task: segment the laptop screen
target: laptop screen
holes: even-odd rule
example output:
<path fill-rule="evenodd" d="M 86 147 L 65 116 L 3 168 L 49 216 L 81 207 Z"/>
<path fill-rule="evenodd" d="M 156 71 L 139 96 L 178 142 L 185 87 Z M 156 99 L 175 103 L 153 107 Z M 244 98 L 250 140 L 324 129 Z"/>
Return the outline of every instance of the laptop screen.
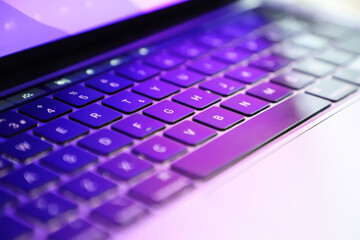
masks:
<path fill-rule="evenodd" d="M 60 1 L 38 0 L 28 0 L 24 1 L 18 0 L 4 0 L 0 2 L 0 22 L 3 26 L 0 30 L 0 57 L 8 55 L 37 46 L 88 31 L 101 27 L 164 8 L 187 1 L 188 0 L 89 0 L 64 0 Z"/>

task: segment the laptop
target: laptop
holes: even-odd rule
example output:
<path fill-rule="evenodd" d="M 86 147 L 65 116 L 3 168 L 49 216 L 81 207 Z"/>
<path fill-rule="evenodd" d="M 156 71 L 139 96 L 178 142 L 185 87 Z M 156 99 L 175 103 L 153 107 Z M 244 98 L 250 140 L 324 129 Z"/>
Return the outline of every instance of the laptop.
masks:
<path fill-rule="evenodd" d="M 183 0 L 71 1 L 1 1 L 0 60 L 1 77 L 0 96 L 0 239 L 82 239 L 91 240 L 114 239 L 251 239 L 359 239 L 360 195 L 358 184 L 360 180 L 359 137 L 360 33 L 357 23 L 344 25 L 341 20 L 293 4 L 287 5 L 254 1 Z"/>

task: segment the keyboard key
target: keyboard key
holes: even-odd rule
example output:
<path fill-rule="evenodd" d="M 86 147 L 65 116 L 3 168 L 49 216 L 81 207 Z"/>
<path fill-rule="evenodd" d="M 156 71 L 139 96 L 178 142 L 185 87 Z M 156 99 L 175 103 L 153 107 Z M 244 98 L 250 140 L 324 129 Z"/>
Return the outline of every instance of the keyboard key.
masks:
<path fill-rule="evenodd" d="M 254 28 L 248 26 L 244 26 L 237 24 L 228 24 L 224 26 L 219 28 L 219 32 L 227 36 L 235 38 L 242 37 L 254 30 Z"/>
<path fill-rule="evenodd" d="M 49 236 L 49 239 L 54 240 L 65 240 L 63 239 L 72 240 L 77 240 L 81 239 L 92 240 L 103 240 L 108 239 L 108 234 L 99 229 L 98 228 L 83 220 L 75 220 L 75 221 L 65 226 L 53 233 Z"/>
<path fill-rule="evenodd" d="M 204 82 L 199 85 L 200 88 L 216 93 L 223 96 L 228 96 L 244 88 L 245 88 L 245 84 L 223 77 L 219 77 L 214 79 Z"/>
<path fill-rule="evenodd" d="M 164 135 L 171 138 L 181 142 L 185 144 L 194 146 L 199 144 L 203 142 L 216 135 L 216 131 L 199 124 L 195 123 L 192 121 L 185 121 L 181 123 L 164 132 Z"/>
<path fill-rule="evenodd" d="M 30 192 L 51 182 L 58 180 L 59 178 L 58 176 L 42 167 L 34 164 L 30 164 L 23 167 L 12 172 L 5 176 L 0 179 L 4 183 L 9 184 L 25 192 Z"/>
<path fill-rule="evenodd" d="M 342 68 L 344 69 L 339 69 L 334 75 L 335 78 L 342 80 L 358 85 L 360 85 L 360 71 L 354 69 L 346 68 Z"/>
<path fill-rule="evenodd" d="M 151 98 L 156 100 L 160 100 L 173 94 L 179 91 L 181 89 L 180 88 L 171 84 L 166 83 L 162 81 L 156 80 L 149 80 L 145 82 L 138 85 L 133 88 L 132 87 L 132 91 Z"/>
<path fill-rule="evenodd" d="M 282 68 L 290 64 L 290 62 L 289 60 L 278 55 L 272 54 L 271 55 L 264 57 L 261 58 L 255 61 L 251 62 L 251 65 L 253 65 L 264 70 L 272 72 L 277 71 Z"/>
<path fill-rule="evenodd" d="M 9 137 L 37 126 L 37 122 L 21 114 L 11 111 L 9 111 L 4 113 L 0 114 L 0 136 L 5 137 Z"/>
<path fill-rule="evenodd" d="M 122 117 L 122 114 L 109 108 L 97 104 L 93 104 L 91 105 L 86 107 L 69 115 L 69 118 L 76 121 L 93 128 L 99 128 L 108 124 Z"/>
<path fill-rule="evenodd" d="M 279 101 L 293 93 L 290 89 L 271 83 L 265 82 L 267 83 L 262 83 L 248 90 L 247 89 L 247 93 L 254 96 L 271 102 L 275 102 Z"/>
<path fill-rule="evenodd" d="M 58 151 L 51 154 L 42 159 L 41 158 L 41 163 L 46 166 L 58 171 L 65 173 L 71 173 L 80 169 L 91 163 L 97 161 L 97 157 L 91 154 L 81 150 L 73 146 L 68 146 L 63 148 Z"/>
<path fill-rule="evenodd" d="M 56 100 L 48 98 L 43 98 L 38 100 L 37 100 L 20 107 L 18 110 L 22 113 L 36 119 L 37 120 L 45 122 L 53 119 L 70 112 L 72 111 L 72 108 L 69 106 Z"/>
<path fill-rule="evenodd" d="M 360 37 L 355 37 L 351 38 L 338 42 L 340 43 L 335 44 L 340 48 L 346 51 L 348 51 L 356 54 L 360 54 L 360 47 L 359 43 L 360 41 Z"/>
<path fill-rule="evenodd" d="M 309 87 L 306 91 L 307 93 L 324 98 L 331 101 L 336 102 L 344 98 L 357 90 L 355 86 L 348 84 L 344 82 L 333 79 L 326 79 Z"/>
<path fill-rule="evenodd" d="M 324 77 L 329 74 L 333 72 L 335 69 L 334 65 L 329 64 L 318 60 L 313 59 L 309 59 L 295 65 L 295 70 L 306 73 L 312 75 L 316 77 Z"/>
<path fill-rule="evenodd" d="M 216 60 L 206 59 L 198 59 L 200 60 L 196 60 L 188 64 L 188 68 L 206 75 L 213 75 L 221 71 L 226 69 L 228 66 L 228 65 L 222 62 Z"/>
<path fill-rule="evenodd" d="M 270 80 L 273 82 L 296 90 L 301 89 L 315 81 L 315 78 L 311 76 L 308 75 L 295 72 L 290 72 L 278 76 Z"/>
<path fill-rule="evenodd" d="M 154 161 L 159 162 L 163 162 L 174 158 L 182 153 L 186 152 L 186 148 L 182 145 L 172 140 L 170 140 L 166 138 L 158 136 L 156 136 L 142 143 L 134 148 L 133 147 L 133 152 L 143 155 L 148 158 Z"/>
<path fill-rule="evenodd" d="M 240 122 L 244 120 L 244 117 L 241 115 L 224 109 L 216 106 L 213 107 L 194 116 L 193 120 L 209 126 L 219 130 L 223 130 L 227 129 Z"/>
<path fill-rule="evenodd" d="M 310 49 L 292 44 L 291 44 L 285 43 L 287 44 L 283 44 L 278 47 L 274 49 L 274 52 L 280 55 L 292 60 L 296 60 L 301 59 L 309 55 L 311 51 Z"/>
<path fill-rule="evenodd" d="M 6 98 L 6 101 L 8 101 L 15 104 L 21 104 L 26 102 L 32 99 L 37 98 L 42 96 L 47 93 L 43 90 L 38 88 L 34 88 L 30 89 Z"/>
<path fill-rule="evenodd" d="M 205 76 L 195 72 L 189 70 L 183 69 L 176 69 L 168 72 L 167 72 L 161 76 L 162 80 L 172 83 L 181 87 L 188 87 L 192 85 L 205 79 Z"/>
<path fill-rule="evenodd" d="M 2 231 L 0 231 L 0 239 L 4 240 L 23 239 L 31 239 L 33 232 L 33 230 L 29 227 L 18 221 L 8 216 L 3 216 L 1 217 L 0 218 L 0 225 L 2 229 Z"/>
<path fill-rule="evenodd" d="M 129 194 L 132 197 L 136 198 L 136 199 L 148 204 L 159 204 L 163 203 L 167 201 L 192 185 L 192 182 L 188 179 L 176 173 L 168 171 L 164 171 L 159 173 L 158 173 L 142 182 L 130 189 Z"/>
<path fill-rule="evenodd" d="M 132 144 L 132 142 L 133 142 L 131 138 L 120 133 L 115 132 L 107 129 L 103 129 L 99 131 L 94 133 L 93 134 L 82 139 L 78 142 L 78 145 L 89 150 L 98 154 L 104 155 L 108 155 L 128 145 Z"/>
<path fill-rule="evenodd" d="M 60 118 L 60 119 L 55 120 L 39 127 L 35 128 L 33 132 L 37 135 L 43 137 L 44 137 L 49 140 L 58 144 L 64 144 L 82 135 L 88 134 L 89 130 L 89 129 L 80 124 L 77 123 L 64 118 Z"/>
<path fill-rule="evenodd" d="M 52 193 L 47 193 L 36 199 L 30 202 L 19 208 L 19 211 L 28 215 L 42 222 L 47 222 L 71 210 L 75 210 L 77 206 L 73 203 L 63 198 Z"/>
<path fill-rule="evenodd" d="M 172 48 L 171 47 L 171 52 L 172 52 L 181 56 L 185 58 L 194 58 L 199 56 L 203 54 L 208 51 L 208 48 L 202 45 L 197 44 L 187 41 L 189 42 L 184 42 L 179 44 Z"/>
<path fill-rule="evenodd" d="M 116 74 L 117 74 L 135 81 L 143 81 L 159 74 L 161 72 L 160 71 L 156 69 L 137 62 L 133 62 L 133 63 L 125 65 L 120 67 L 115 70 Z"/>
<path fill-rule="evenodd" d="M 142 160 L 135 156 L 127 153 L 124 153 L 110 160 L 99 166 L 98 170 L 104 173 L 109 174 L 114 177 L 121 180 L 126 181 L 130 180 L 144 173 L 149 171 L 153 168 L 152 164 Z"/>
<path fill-rule="evenodd" d="M 13 163 L 12 163 L 8 160 L 5 159 L 0 156 L 0 171 L 7 170 L 7 169 L 11 169 L 13 167 Z"/>
<path fill-rule="evenodd" d="M 28 134 L 22 134 L 11 138 L 4 142 L 0 144 L 0 152 L 10 157 L 22 162 L 26 161 L 26 160 L 35 156 L 41 153 L 52 150 L 52 145 L 32 136 Z"/>
<path fill-rule="evenodd" d="M 6 205 L 13 202 L 17 201 L 17 198 L 12 194 L 2 189 L 0 189 L 0 209 L 1 209 Z"/>
<path fill-rule="evenodd" d="M 243 49 L 253 52 L 259 52 L 265 50 L 265 49 L 270 47 L 273 43 L 267 39 L 263 37 L 259 37 L 261 38 L 247 39 L 243 40 L 238 43 L 237 46 Z"/>
<path fill-rule="evenodd" d="M 221 107 L 223 107 L 245 115 L 250 116 L 255 114 L 263 110 L 268 107 L 269 107 L 269 103 L 267 102 L 245 94 L 239 94 L 221 103 Z"/>
<path fill-rule="evenodd" d="M 179 121 L 193 114 L 194 112 L 193 110 L 180 104 L 171 101 L 165 100 L 153 106 L 148 108 L 143 111 L 144 114 L 155 118 L 165 122 L 168 123 L 174 123 Z"/>
<path fill-rule="evenodd" d="M 110 74 L 104 74 L 90 79 L 85 82 L 86 86 L 91 87 L 99 91 L 103 92 L 107 94 L 113 94 L 121 90 L 123 90 L 133 85 L 133 82 L 131 81 L 116 75 Z"/>
<path fill-rule="evenodd" d="M 147 213 L 147 210 L 143 207 L 128 199 L 122 197 L 118 197 L 98 207 L 92 211 L 93 216 L 100 218 L 108 222 L 113 224 L 122 226 L 127 225 L 133 222 L 142 216 Z"/>
<path fill-rule="evenodd" d="M 165 128 L 165 124 L 154 119 L 145 116 L 140 114 L 134 114 L 120 121 L 119 121 L 112 126 L 112 128 L 118 131 L 122 132 L 131 136 L 135 138 L 140 138 L 138 139 L 144 138 L 164 128 Z"/>
<path fill-rule="evenodd" d="M 245 156 L 284 133 L 294 128 L 331 105 L 328 101 L 305 94 L 298 94 L 291 98 L 284 101 L 238 126 L 225 134 L 220 136 L 202 147 L 187 155 L 172 165 L 172 169 L 189 176 L 200 179 L 209 178 L 231 164 L 239 160 Z"/>
<path fill-rule="evenodd" d="M 212 56 L 217 59 L 225 62 L 231 64 L 235 64 L 240 62 L 244 60 L 249 58 L 252 54 L 251 52 L 245 50 L 234 48 L 225 48 L 227 49 L 222 49 L 212 53 Z"/>
<path fill-rule="evenodd" d="M 227 77 L 243 82 L 247 84 L 251 84 L 267 76 L 268 74 L 268 72 L 262 70 L 254 67 L 247 66 L 245 67 L 240 67 L 236 69 L 226 73 L 226 77 Z"/>
<path fill-rule="evenodd" d="M 104 178 L 94 174 L 95 173 L 87 172 L 74 179 L 62 186 L 62 190 L 66 192 L 69 192 L 83 199 L 88 200 L 89 200 L 106 192 L 116 187 L 116 184 Z"/>
<path fill-rule="evenodd" d="M 209 93 L 203 90 L 195 88 L 191 88 L 187 90 L 176 95 L 172 98 L 172 100 L 193 108 L 199 110 L 204 109 L 213 104 L 221 100 L 221 98 L 215 94 Z"/>
<path fill-rule="evenodd" d="M 292 41 L 294 43 L 298 45 L 302 46 L 315 50 L 323 49 L 324 48 L 328 45 L 328 40 L 319 36 L 314 35 L 312 34 L 306 33 L 295 37 Z"/>
<path fill-rule="evenodd" d="M 122 112 L 127 113 L 132 113 L 152 104 L 152 101 L 149 99 L 140 95 L 131 92 L 125 91 L 121 92 L 120 92 L 113 96 L 102 101 L 102 104 L 115 109 Z"/>
<path fill-rule="evenodd" d="M 330 23 L 319 22 L 318 24 L 317 22 L 313 29 L 314 32 L 319 35 L 322 36 L 329 38 L 335 39 L 343 37 L 347 34 L 349 33 L 349 29 L 343 26 L 337 25 Z"/>
<path fill-rule="evenodd" d="M 183 63 L 184 61 L 185 60 L 181 58 L 174 55 L 162 52 L 160 52 L 146 57 L 144 61 L 148 64 L 161 69 L 166 70 L 177 66 Z"/>
<path fill-rule="evenodd" d="M 0 112 L 10 108 L 13 106 L 15 105 L 9 102 L 4 100 L 0 100 Z"/>
<path fill-rule="evenodd" d="M 71 105 L 75 107 L 83 107 L 104 97 L 105 96 L 101 93 L 95 90 L 85 87 L 77 85 L 78 86 L 73 86 L 54 94 L 53 96 L 55 99 L 60 100 Z"/>
<path fill-rule="evenodd" d="M 351 61 L 351 60 L 356 56 L 352 54 L 338 49 L 329 49 L 327 50 L 322 52 L 316 56 L 319 59 L 332 64 L 339 65 L 343 65 Z"/>
<path fill-rule="evenodd" d="M 202 34 L 198 37 L 197 36 L 195 40 L 199 43 L 212 48 L 218 47 L 230 41 L 232 39 L 228 37 L 214 32 L 210 32 Z"/>

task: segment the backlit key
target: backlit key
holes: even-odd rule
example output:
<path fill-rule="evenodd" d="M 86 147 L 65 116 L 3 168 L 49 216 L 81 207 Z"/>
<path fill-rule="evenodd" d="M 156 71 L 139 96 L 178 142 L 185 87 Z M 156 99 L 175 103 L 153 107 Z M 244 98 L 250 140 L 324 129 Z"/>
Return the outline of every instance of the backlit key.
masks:
<path fill-rule="evenodd" d="M 212 54 L 213 57 L 219 60 L 223 61 L 227 63 L 234 64 L 242 61 L 249 58 L 252 54 L 251 52 L 245 50 L 234 48 L 225 48 L 227 49 L 222 49 L 217 51 Z"/>
<path fill-rule="evenodd" d="M 183 145 L 178 143 L 174 141 L 163 137 L 157 136 L 154 137 L 144 142 L 137 146 L 133 149 L 133 152 L 143 155 L 152 160 L 158 162 L 163 162 L 171 159 L 186 151 L 186 149 Z"/>
<path fill-rule="evenodd" d="M 221 98 L 215 94 L 209 93 L 200 89 L 195 88 L 191 88 L 174 96 L 172 99 L 173 100 L 198 110 L 203 109 L 215 103 L 216 102 L 220 101 Z"/>
<path fill-rule="evenodd" d="M 248 66 L 244 67 L 240 67 L 236 69 L 226 73 L 226 77 L 227 77 L 243 82 L 247 84 L 251 84 L 267 76 L 268 74 L 268 72 L 262 70 L 254 67 Z"/>
<path fill-rule="evenodd" d="M 269 107 L 269 103 L 265 101 L 259 99 L 245 94 L 239 94 L 221 103 L 221 106 L 239 113 L 250 116 L 255 114 L 268 107 Z"/>
<path fill-rule="evenodd" d="M 286 73 L 278 76 L 270 80 L 272 82 L 297 90 L 303 88 L 308 85 L 314 82 L 315 80 L 315 78 L 311 76 L 304 74 L 303 74 L 296 72 L 289 72 L 291 73 Z"/>
<path fill-rule="evenodd" d="M 152 98 L 156 100 L 160 100 L 173 94 L 179 91 L 181 89 L 180 88 L 171 84 L 162 81 L 156 80 L 149 80 L 145 82 L 140 84 L 133 88 L 132 87 L 132 91 L 146 96 Z"/>
<path fill-rule="evenodd" d="M 238 43 L 238 47 L 239 47 L 252 52 L 259 52 L 264 50 L 272 45 L 273 43 L 265 38 L 261 37 L 260 38 L 250 39 L 242 40 L 242 41 Z"/>
<path fill-rule="evenodd" d="M 212 129 L 199 124 L 192 121 L 185 121 L 164 132 L 164 135 L 171 138 L 186 144 L 189 145 L 197 145 L 216 135 L 216 131 Z"/>
<path fill-rule="evenodd" d="M 5 137 L 9 137 L 34 127 L 37 126 L 37 122 L 33 120 L 28 117 L 24 116 L 23 115 L 12 111 L 9 111 L 4 113 L 0 114 L 0 136 Z"/>
<path fill-rule="evenodd" d="M 204 82 L 199 85 L 200 88 L 219 94 L 223 96 L 228 96 L 240 90 L 241 89 L 245 88 L 245 84 L 223 77 L 220 77 Z"/>
<path fill-rule="evenodd" d="M 201 34 L 200 36 L 196 38 L 196 41 L 209 47 L 217 47 L 222 45 L 230 41 L 232 39 L 226 36 L 213 32 L 209 32 L 207 33 Z"/>
<path fill-rule="evenodd" d="M 306 60 L 296 64 L 295 69 L 295 70 L 306 73 L 312 75 L 316 77 L 324 77 L 329 74 L 335 71 L 335 66 L 331 64 L 314 59 L 308 59 Z"/>
<path fill-rule="evenodd" d="M 289 60 L 285 58 L 278 55 L 272 54 L 271 55 L 264 57 L 252 62 L 251 65 L 253 65 L 259 68 L 263 69 L 267 71 L 273 72 L 278 70 L 288 65 L 290 62 Z"/>
<path fill-rule="evenodd" d="M 158 119 L 167 123 L 174 123 L 193 114 L 194 112 L 193 110 L 180 104 L 171 101 L 165 100 L 151 107 L 144 110 L 143 112 L 144 114 Z"/>
<path fill-rule="evenodd" d="M 195 60 L 195 61 L 188 64 L 188 68 L 206 75 L 213 75 L 221 71 L 226 69 L 228 66 L 228 65 L 222 62 L 216 60 L 206 59 L 202 59 L 198 60 Z"/>
<path fill-rule="evenodd" d="M 172 83 L 181 87 L 188 87 L 196 83 L 205 79 L 205 76 L 195 72 L 189 70 L 183 69 L 176 69 L 171 71 L 167 72 L 161 76 L 162 80 Z"/>
<path fill-rule="evenodd" d="M 76 107 L 82 107 L 100 99 L 103 98 L 103 94 L 95 90 L 85 87 L 77 85 L 77 86 L 70 87 L 66 89 L 54 94 L 54 98 L 62 101 Z"/>
<path fill-rule="evenodd" d="M 256 86 L 248 90 L 247 93 L 253 96 L 272 102 L 277 102 L 293 93 L 290 89 L 271 83 L 266 82 L 268 83 L 263 83 Z"/>
<path fill-rule="evenodd" d="M 145 63 L 146 63 L 155 67 L 166 70 L 177 66 L 183 63 L 184 61 L 184 59 L 168 53 L 160 52 L 162 53 L 157 53 L 149 56 L 145 58 Z"/>
<path fill-rule="evenodd" d="M 240 122 L 244 120 L 244 117 L 241 115 L 224 109 L 216 106 L 214 106 L 200 113 L 193 118 L 195 122 L 196 121 L 199 122 L 214 128 L 216 129 L 223 130 L 227 129 Z"/>
<path fill-rule="evenodd" d="M 133 82 L 131 81 L 116 75 L 110 74 L 104 74 L 90 79 L 85 82 L 86 86 L 91 87 L 95 89 L 108 94 L 112 94 L 119 91 L 129 87 L 133 85 Z"/>
<path fill-rule="evenodd" d="M 160 73 L 160 71 L 154 68 L 137 62 L 133 62 L 133 63 L 122 66 L 115 70 L 117 74 L 135 81 L 144 81 L 144 80 L 155 76 Z"/>
<path fill-rule="evenodd" d="M 159 204 L 167 201 L 192 185 L 192 182 L 188 179 L 176 173 L 168 171 L 164 171 L 159 173 L 158 173 L 137 185 L 131 189 L 130 188 L 129 195 L 132 197 L 136 198 L 136 199 L 148 204 Z"/>
<path fill-rule="evenodd" d="M 138 94 L 126 91 L 122 91 L 124 92 L 120 92 L 113 96 L 102 101 L 102 104 L 115 109 L 122 112 L 127 113 L 131 113 L 139 110 L 145 107 L 151 105 L 152 101 L 146 97 L 139 95 Z"/>
<path fill-rule="evenodd" d="M 194 58 L 199 56 L 203 54 L 208 51 L 208 48 L 203 45 L 201 45 L 191 42 L 185 42 L 181 43 L 172 48 L 171 49 L 172 52 L 186 58 Z"/>

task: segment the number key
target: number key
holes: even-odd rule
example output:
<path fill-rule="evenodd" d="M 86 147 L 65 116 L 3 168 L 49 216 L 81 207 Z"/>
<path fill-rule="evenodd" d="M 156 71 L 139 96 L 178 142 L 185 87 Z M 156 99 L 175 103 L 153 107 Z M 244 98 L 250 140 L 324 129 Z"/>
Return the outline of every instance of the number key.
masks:
<path fill-rule="evenodd" d="M 77 85 L 66 89 L 59 92 L 53 95 L 55 99 L 57 99 L 76 107 L 82 107 L 100 99 L 103 98 L 103 94 L 95 90 L 85 87 Z"/>

